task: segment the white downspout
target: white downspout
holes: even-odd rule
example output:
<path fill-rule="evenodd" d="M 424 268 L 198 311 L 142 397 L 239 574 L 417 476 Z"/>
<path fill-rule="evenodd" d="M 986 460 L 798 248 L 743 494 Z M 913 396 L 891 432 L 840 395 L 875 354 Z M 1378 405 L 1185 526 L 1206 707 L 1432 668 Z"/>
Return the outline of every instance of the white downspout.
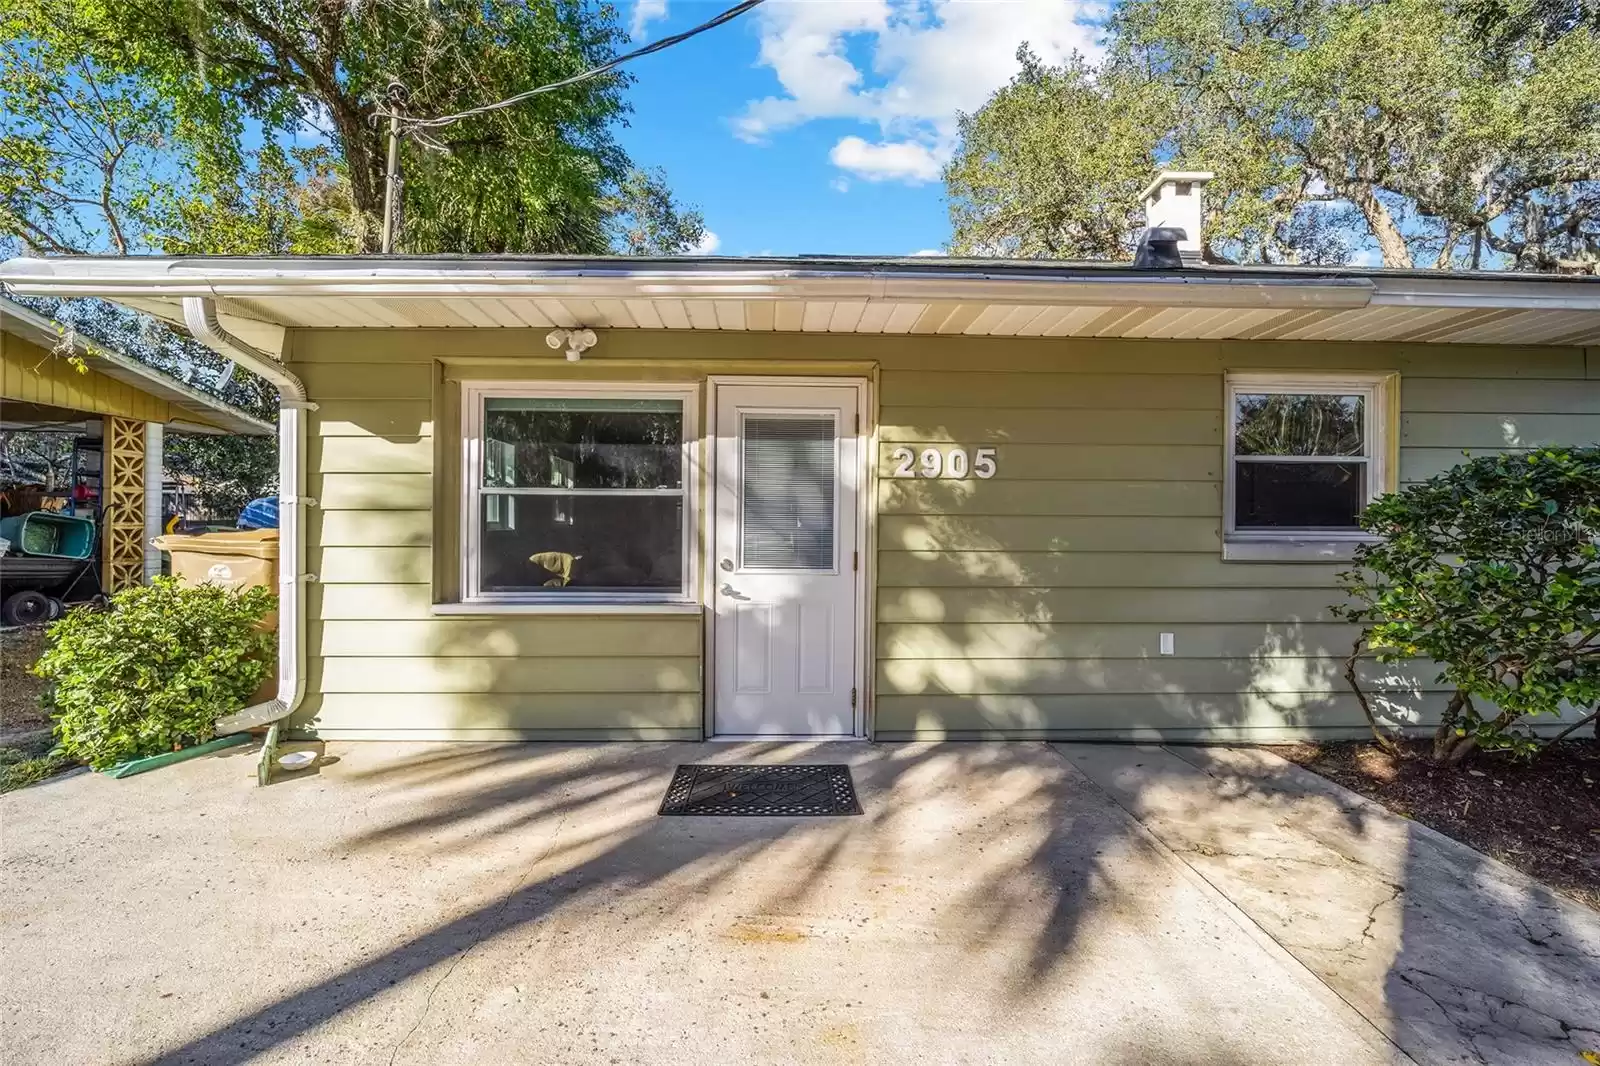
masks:
<path fill-rule="evenodd" d="M 309 402 L 304 384 L 276 359 L 227 332 L 218 321 L 213 298 L 187 296 L 183 298 L 184 322 L 194 338 L 219 354 L 269 381 L 279 390 L 279 583 L 278 684 L 276 697 L 218 721 L 219 734 L 283 721 L 299 707 L 305 693 L 305 563 L 304 508 L 312 502 L 306 498 L 305 446 L 307 436 L 305 414 L 317 406 Z M 262 784 L 270 767 L 271 743 L 264 752 Z"/>
<path fill-rule="evenodd" d="M 164 445 L 164 424 L 157 422 L 145 422 L 144 513 L 145 546 L 144 551 L 144 579 L 147 584 L 162 573 L 161 552 L 150 542 L 163 533 Z"/>

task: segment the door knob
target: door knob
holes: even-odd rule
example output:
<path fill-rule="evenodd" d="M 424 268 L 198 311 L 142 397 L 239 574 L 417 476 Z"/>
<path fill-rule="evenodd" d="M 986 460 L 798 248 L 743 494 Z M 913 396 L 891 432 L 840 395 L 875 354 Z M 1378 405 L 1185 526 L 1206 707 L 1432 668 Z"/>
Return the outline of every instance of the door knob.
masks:
<path fill-rule="evenodd" d="M 722 595 L 734 599 L 743 600 L 748 599 L 736 590 L 728 583 L 724 582 L 721 587 L 720 591 Z"/>

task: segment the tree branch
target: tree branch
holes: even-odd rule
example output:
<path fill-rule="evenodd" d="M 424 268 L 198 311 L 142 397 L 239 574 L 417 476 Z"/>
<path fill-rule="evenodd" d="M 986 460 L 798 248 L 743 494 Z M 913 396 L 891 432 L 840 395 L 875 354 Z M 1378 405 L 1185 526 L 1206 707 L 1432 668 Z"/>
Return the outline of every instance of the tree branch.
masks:
<path fill-rule="evenodd" d="M 1568 736 L 1583 726 L 1600 718 L 1600 710 L 1596 710 L 1575 722 L 1541 746 L 1535 757 L 1542 755 Z"/>
<path fill-rule="evenodd" d="M 1356 697 L 1375 739 L 1380 749 L 1398 758 L 1402 754 L 1397 743 L 1383 731 L 1357 678 L 1356 665 L 1366 638 L 1364 634 L 1356 638 L 1350 655 L 1346 660 L 1344 675 Z"/>

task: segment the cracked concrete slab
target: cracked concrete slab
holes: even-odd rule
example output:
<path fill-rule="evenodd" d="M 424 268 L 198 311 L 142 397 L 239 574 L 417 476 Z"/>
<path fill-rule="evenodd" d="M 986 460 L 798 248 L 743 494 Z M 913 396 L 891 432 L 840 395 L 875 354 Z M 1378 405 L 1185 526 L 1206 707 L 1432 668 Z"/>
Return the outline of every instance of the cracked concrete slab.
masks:
<path fill-rule="evenodd" d="M 333 743 L 321 774 L 255 790 L 249 754 L 203 759 L 119 782 L 82 774 L 0 797 L 0 950 L 0 1061 L 10 1063 L 655 1063 L 665 1061 L 764 1063 L 1247 1064 L 1372 1066 L 1404 1060 L 1384 1038 L 1324 990 L 1070 764 L 1043 744 L 859 745 L 422 745 Z M 676 764 L 692 761 L 830 761 L 852 765 L 865 815 L 830 819 L 659 818 L 654 813 Z"/>
<path fill-rule="evenodd" d="M 1600 1048 L 1600 916 L 1493 860 L 1261 749 L 1123 747 L 1063 744 L 1058 749 L 1166 845 L 1331 988 L 1421 1063 L 1568 1066 Z"/>

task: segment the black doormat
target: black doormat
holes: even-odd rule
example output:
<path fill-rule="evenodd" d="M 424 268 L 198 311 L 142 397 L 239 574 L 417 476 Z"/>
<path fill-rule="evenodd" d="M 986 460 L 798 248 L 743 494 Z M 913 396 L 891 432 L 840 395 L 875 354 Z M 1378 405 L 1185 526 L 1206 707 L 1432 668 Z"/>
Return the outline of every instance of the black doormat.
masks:
<path fill-rule="evenodd" d="M 658 813 L 662 815 L 708 816 L 823 816 L 856 815 L 862 814 L 848 766 L 831 764 L 729 765 L 686 764 L 678 766 Z"/>

